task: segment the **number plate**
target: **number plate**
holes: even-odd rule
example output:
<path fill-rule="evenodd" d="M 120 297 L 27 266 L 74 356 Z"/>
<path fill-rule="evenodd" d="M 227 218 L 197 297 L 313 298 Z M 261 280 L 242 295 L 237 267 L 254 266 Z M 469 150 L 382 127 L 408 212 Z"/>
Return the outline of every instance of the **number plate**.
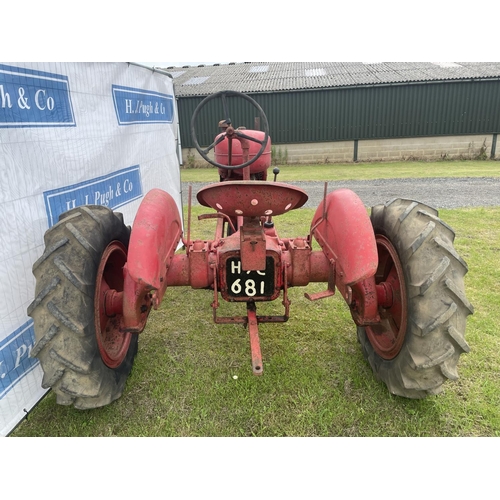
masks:
<path fill-rule="evenodd" d="M 240 259 L 235 257 L 227 259 L 226 264 L 227 294 L 232 297 L 246 297 L 250 298 L 257 297 L 271 297 L 275 291 L 275 280 L 274 259 L 268 255 L 266 258 L 266 271 L 242 271 Z"/>

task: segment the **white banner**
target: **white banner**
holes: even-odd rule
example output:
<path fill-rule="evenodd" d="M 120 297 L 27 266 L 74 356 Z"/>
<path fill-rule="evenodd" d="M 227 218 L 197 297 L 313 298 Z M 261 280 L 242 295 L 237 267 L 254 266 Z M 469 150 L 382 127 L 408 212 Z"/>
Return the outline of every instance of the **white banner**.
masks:
<path fill-rule="evenodd" d="M 182 214 L 180 175 L 178 153 L 178 118 L 172 79 L 164 73 L 127 63 L 0 63 L 0 219 L 1 223 L 0 268 L 0 435 L 6 436 L 46 392 L 41 388 L 42 371 L 37 359 L 28 357 L 34 342 L 33 322 L 27 315 L 27 308 L 34 298 L 35 282 L 31 268 L 44 251 L 43 236 L 46 230 L 57 222 L 59 214 L 78 205 L 89 204 L 105 205 L 124 214 L 125 223 L 131 226 L 142 197 L 155 186 L 172 194 Z"/>

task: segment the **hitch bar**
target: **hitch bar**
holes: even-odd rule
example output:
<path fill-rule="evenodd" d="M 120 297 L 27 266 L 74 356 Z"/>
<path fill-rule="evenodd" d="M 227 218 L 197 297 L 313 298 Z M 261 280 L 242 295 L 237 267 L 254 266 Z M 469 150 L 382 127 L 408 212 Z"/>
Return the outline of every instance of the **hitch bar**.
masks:
<path fill-rule="evenodd" d="M 263 371 L 262 357 L 261 353 L 259 336 L 258 329 L 258 322 L 257 320 L 255 302 L 247 302 L 247 312 L 248 328 L 250 343 L 251 350 L 252 368 L 254 375 L 262 375 Z"/>

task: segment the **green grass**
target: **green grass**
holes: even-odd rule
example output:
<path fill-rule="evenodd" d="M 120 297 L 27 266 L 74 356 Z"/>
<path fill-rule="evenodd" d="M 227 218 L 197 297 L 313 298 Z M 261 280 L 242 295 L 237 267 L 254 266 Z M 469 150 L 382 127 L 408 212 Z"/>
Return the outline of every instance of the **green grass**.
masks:
<path fill-rule="evenodd" d="M 291 319 L 283 325 L 264 324 L 259 326 L 264 364 L 264 376 L 256 378 L 251 371 L 248 335 L 242 326 L 213 324 L 211 306 L 212 292 L 181 287 L 169 289 L 159 310 L 152 312 L 145 331 L 140 335 L 138 356 L 122 397 L 109 406 L 91 411 L 81 411 L 57 405 L 53 392 L 47 395 L 14 432 L 12 436 L 500 436 L 500 268 L 500 207 L 440 211 L 440 215 L 458 233 L 454 245 L 469 266 L 466 282 L 467 295 L 476 312 L 468 318 L 466 337 L 472 351 L 459 359 L 459 381 L 446 383 L 442 394 L 422 400 L 409 400 L 391 395 L 383 384 L 376 381 L 361 352 L 348 308 L 339 296 L 311 303 L 304 298 L 304 291 L 314 292 L 324 289 L 324 283 L 290 289 Z M 307 235 L 314 209 L 300 209 L 275 219 L 280 236 Z M 192 228 L 192 237 L 210 238 L 213 233 L 214 221 L 195 221 Z M 278 300 L 259 308 L 281 314 L 282 306 Z M 234 305 L 221 302 L 221 314 L 228 313 Z M 200 206 L 193 209 L 194 220 L 203 211 Z M 241 303 L 237 314 L 245 314 Z"/>
<path fill-rule="evenodd" d="M 500 161 L 447 161 L 425 162 L 380 162 L 352 164 L 304 165 L 290 165 L 280 166 L 280 173 L 277 180 L 284 182 L 306 181 L 349 180 L 365 180 L 389 178 L 414 178 L 437 177 L 500 177 Z M 217 178 L 216 167 L 196 169 L 181 169 L 181 178 L 183 182 L 215 182 Z M 270 169 L 268 175 L 271 180 L 273 177 Z"/>

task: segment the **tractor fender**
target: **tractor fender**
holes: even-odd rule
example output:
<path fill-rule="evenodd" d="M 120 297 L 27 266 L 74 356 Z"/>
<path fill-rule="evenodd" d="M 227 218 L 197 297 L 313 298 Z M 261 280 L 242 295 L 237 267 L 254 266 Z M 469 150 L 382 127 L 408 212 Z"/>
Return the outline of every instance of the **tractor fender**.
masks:
<path fill-rule="evenodd" d="M 149 289 L 159 290 L 164 286 L 169 264 L 176 250 L 182 234 L 182 227 L 181 220 L 177 206 L 171 195 L 161 189 L 152 189 L 146 195 L 140 205 L 133 224 L 130 239 L 127 263 L 127 270 L 134 281 Z"/>
<path fill-rule="evenodd" d="M 377 268 L 378 258 L 375 237 L 371 222 L 366 210 L 360 198 L 352 191 L 348 189 L 340 189 L 329 193 L 320 204 L 311 223 L 311 232 L 320 245 L 328 259 L 335 262 L 336 278 L 341 284 L 347 286 L 374 276 Z"/>

